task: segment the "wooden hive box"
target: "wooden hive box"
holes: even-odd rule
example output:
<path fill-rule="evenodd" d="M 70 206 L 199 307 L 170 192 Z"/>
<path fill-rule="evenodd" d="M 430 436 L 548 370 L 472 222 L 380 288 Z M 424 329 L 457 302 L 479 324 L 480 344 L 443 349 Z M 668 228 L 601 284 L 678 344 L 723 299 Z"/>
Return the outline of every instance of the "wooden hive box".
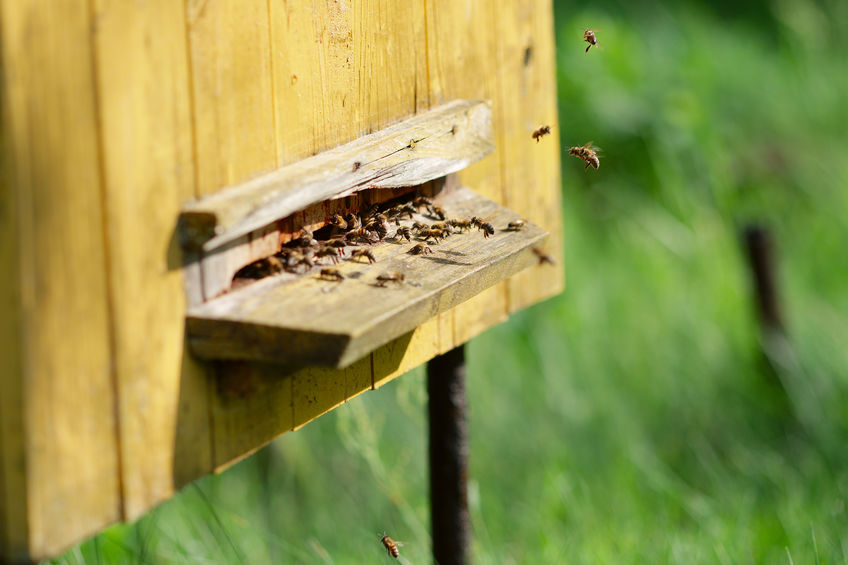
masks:
<path fill-rule="evenodd" d="M 247 345 L 235 345 L 230 361 L 193 353 L 189 342 L 211 334 L 197 333 L 197 311 L 212 297 L 202 294 L 204 267 L 179 221 L 204 197 L 248 182 L 457 101 L 484 101 L 490 111 L 492 152 L 453 176 L 434 179 L 427 188 L 461 185 L 549 233 L 545 250 L 560 256 L 560 189 L 552 11 L 551 0 L 373 2 L 369 1 L 189 0 L 184 1 L 54 0 L 47 9 L 37 0 L 0 0 L 0 36 L 2 163 L 0 167 L 0 304 L 0 561 L 24 562 L 55 555 L 114 522 L 135 519 L 194 479 L 227 466 L 280 435 L 462 343 L 516 311 L 562 290 L 562 271 L 532 266 L 484 290 L 459 282 L 457 292 L 398 324 L 390 342 L 364 340 L 326 365 L 292 368 L 274 351 L 241 356 Z M 555 133 L 535 144 L 530 133 L 541 124 L 551 124 Z M 301 211 L 288 218 L 293 234 Z"/>

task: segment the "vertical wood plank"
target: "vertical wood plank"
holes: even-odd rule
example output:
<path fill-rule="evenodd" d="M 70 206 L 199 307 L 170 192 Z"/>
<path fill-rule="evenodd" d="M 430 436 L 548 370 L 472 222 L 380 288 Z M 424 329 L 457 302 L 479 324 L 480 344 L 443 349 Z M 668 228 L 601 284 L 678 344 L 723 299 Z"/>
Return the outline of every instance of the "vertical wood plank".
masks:
<path fill-rule="evenodd" d="M 495 22 L 499 39 L 497 53 L 498 104 L 494 107 L 503 131 L 501 138 L 505 195 L 505 205 L 549 231 L 551 235 L 546 251 L 553 257 L 561 257 L 562 242 L 561 229 L 561 190 L 556 88 L 554 33 L 551 0 L 509 0 L 499 5 Z M 519 310 L 561 291 L 564 283 L 562 266 L 539 265 L 516 275 L 508 281 L 509 312 Z M 543 124 L 551 125 L 553 133 L 538 143 L 531 138 L 532 130 Z"/>
<path fill-rule="evenodd" d="M 98 152 L 96 106 L 89 6 L 81 0 L 56 0 L 47 11 L 39 1 L 2 2 L 2 50 L 5 85 L 8 95 L 8 138 L 14 164 L 13 187 L 17 219 L 19 261 L 13 275 L 19 279 L 21 372 L 12 378 L 23 379 L 22 427 L 27 439 L 25 458 L 27 517 L 15 516 L 14 521 L 28 519 L 28 542 L 33 558 L 54 553 L 120 518 L 119 480 L 114 397 L 103 211 Z"/>
<path fill-rule="evenodd" d="M 0 278 L 0 338 L 0 447 L 0 558 L 20 559 L 26 556 L 28 537 L 25 456 L 26 450 L 23 423 L 23 353 L 21 309 L 21 287 L 19 223 L 15 163 L 8 90 L 4 88 L 0 93 L 0 182 L 0 262 L 7 274 Z M 1 60 L 4 69 L 9 61 L 4 56 Z"/>
<path fill-rule="evenodd" d="M 205 374 L 189 357 L 183 357 L 183 343 L 185 302 L 181 273 L 182 259 L 175 231 L 180 204 L 194 195 L 194 185 L 188 64 L 184 5 L 166 0 L 132 3 L 109 0 L 94 0 L 96 66 L 103 154 L 103 169 L 112 305 L 115 321 L 114 333 L 125 519 L 132 520 L 174 493 L 174 458 L 192 458 L 196 476 L 211 469 L 210 440 L 198 441 L 190 452 L 177 454 L 174 436 L 178 427 L 194 427 L 201 437 L 209 422 L 205 414 Z M 199 389 L 189 400 L 198 406 L 193 419 L 179 418 L 180 395 Z"/>
<path fill-rule="evenodd" d="M 471 0 L 463 3 L 428 0 L 426 7 L 427 47 L 429 70 L 429 88 L 431 103 L 436 105 L 458 98 L 493 100 L 493 123 L 496 139 L 495 153 L 459 173 L 462 184 L 499 203 L 504 202 L 502 133 L 503 125 L 497 108 L 503 101 L 499 99 L 496 80 L 495 56 L 498 40 L 495 25 L 497 5 L 485 0 Z M 506 310 L 506 286 L 499 284 L 474 297 L 441 317 L 453 316 L 452 329 L 453 343 L 445 343 L 446 350 L 464 342 L 492 325 L 504 321 Z"/>
<path fill-rule="evenodd" d="M 276 163 L 275 135 L 270 53 L 270 32 L 267 0 L 187 0 L 187 17 L 193 97 L 197 183 L 200 194 L 206 194 L 274 167 Z"/>

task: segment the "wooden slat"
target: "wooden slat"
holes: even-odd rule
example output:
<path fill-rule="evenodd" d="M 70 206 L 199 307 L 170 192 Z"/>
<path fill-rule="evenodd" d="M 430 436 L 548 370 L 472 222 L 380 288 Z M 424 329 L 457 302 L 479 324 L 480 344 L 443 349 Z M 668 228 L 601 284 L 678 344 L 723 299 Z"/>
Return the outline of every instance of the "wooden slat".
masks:
<path fill-rule="evenodd" d="M 0 134 L 0 264 L 5 265 L 6 275 L 0 278 L 0 310 L 4 313 L 0 318 L 0 425 L 0 561 L 7 555 L 11 559 L 23 559 L 28 553 L 27 543 L 29 536 L 27 525 L 27 487 L 25 459 L 26 448 L 24 431 L 23 394 L 23 351 L 22 331 L 20 234 L 15 163 L 14 138 L 11 122 L 10 94 L 8 89 L 1 89 L 0 94 L 1 125 Z M 10 63 L 5 57 L 2 62 L 4 70 Z"/>
<path fill-rule="evenodd" d="M 549 231 L 552 235 L 545 251 L 554 258 L 561 257 L 561 194 L 559 133 L 557 118 L 553 25 L 551 20 L 552 6 L 550 0 L 509 0 L 499 3 L 495 23 L 499 39 L 496 70 L 499 86 L 496 118 L 501 125 L 502 136 L 498 138 L 502 152 L 506 206 Z M 509 312 L 517 311 L 561 291 L 563 286 L 563 265 L 542 265 L 511 278 L 508 284 Z M 531 136 L 532 130 L 544 124 L 552 126 L 552 133 L 537 143 Z"/>
<path fill-rule="evenodd" d="M 276 163 L 274 116 L 272 90 L 268 4 L 267 0 L 187 0 L 187 12 L 194 112 L 195 144 L 199 193 L 207 194 L 275 167 Z"/>
<path fill-rule="evenodd" d="M 12 154 L 4 164 L 14 169 L 11 178 L 17 221 L 18 262 L 8 276 L 18 279 L 20 318 L 20 371 L 3 379 L 21 379 L 23 401 L 16 410 L 26 437 L 25 454 L 17 454 L 15 474 L 26 472 L 25 485 L 16 476 L 5 479 L 25 488 L 27 507 L 24 515 L 14 516 L 16 535 L 25 532 L 19 522 L 28 522 L 27 540 L 11 539 L 13 551 L 28 545 L 33 558 L 53 554 L 120 517 L 119 484 L 107 278 L 95 108 L 91 21 L 86 2 L 68 0 L 52 2 L 48 11 L 40 1 L 2 2 L 2 57 L 9 121 L 3 124 Z"/>
<path fill-rule="evenodd" d="M 114 329 L 125 519 L 133 519 L 174 493 L 175 430 L 193 436 L 194 477 L 210 470 L 209 441 L 195 441 L 208 426 L 203 392 L 192 399 L 194 419 L 179 416 L 180 391 L 204 389 L 206 374 L 183 351 L 185 301 L 181 274 L 182 258 L 173 225 L 181 203 L 194 195 L 189 83 L 184 5 L 167 0 L 133 3 L 98 0 L 94 4 L 97 25 L 95 37 L 109 256 L 111 295 L 113 299 Z"/>
<path fill-rule="evenodd" d="M 498 38 L 494 24 L 497 17 L 497 4 L 484 0 L 471 0 L 467 2 L 444 2 L 428 0 L 426 7 L 431 105 L 455 98 L 472 98 L 497 99 L 496 62 L 492 55 L 496 50 Z M 506 290 L 502 284 L 477 296 L 455 309 L 452 324 L 452 340 L 451 347 L 463 343 L 484 329 L 505 319 L 506 305 Z M 462 185 L 472 187 L 482 195 L 498 203 L 504 203 L 504 193 L 502 171 L 501 124 L 499 120 L 499 108 L 493 107 L 493 121 L 495 132 L 495 151 L 492 156 L 462 171 L 459 175 Z"/>
<path fill-rule="evenodd" d="M 495 227 L 495 234 L 487 238 L 475 229 L 451 237 L 432 247 L 432 254 L 415 256 L 408 253 L 412 243 L 389 241 L 369 249 L 377 259 L 374 265 L 349 259 L 336 267 L 346 278 L 341 283 L 320 280 L 315 270 L 310 275 L 284 274 L 270 277 L 191 309 L 186 317 L 192 350 L 201 357 L 213 359 L 247 359 L 344 367 L 380 346 L 413 329 L 429 318 L 475 296 L 482 290 L 504 279 L 522 268 L 538 262 L 529 247 L 541 244 L 545 236 L 544 231 L 528 223 L 522 231 L 512 232 L 504 228 L 518 216 L 465 188 L 451 194 L 440 201 L 449 216 L 458 218 L 487 217 Z M 379 274 L 392 271 L 406 274 L 407 282 L 380 287 L 374 283 Z"/>
<path fill-rule="evenodd" d="M 492 151 L 491 109 L 486 102 L 455 101 L 344 145 L 290 165 L 242 184 L 224 189 L 199 201 L 184 205 L 181 221 L 187 240 L 194 237 L 207 254 L 251 232 L 288 216 L 311 205 L 330 199 L 343 197 L 367 188 L 392 188 L 419 185 L 457 171 L 479 160 Z M 209 241 L 202 241 L 207 235 L 216 234 Z"/>

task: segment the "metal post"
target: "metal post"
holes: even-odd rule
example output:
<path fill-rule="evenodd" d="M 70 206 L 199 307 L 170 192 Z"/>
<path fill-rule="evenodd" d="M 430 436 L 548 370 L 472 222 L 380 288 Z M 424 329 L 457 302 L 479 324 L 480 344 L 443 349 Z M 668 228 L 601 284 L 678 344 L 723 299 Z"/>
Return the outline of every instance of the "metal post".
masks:
<path fill-rule="evenodd" d="M 470 563 L 470 522 L 467 498 L 468 441 L 467 408 L 465 387 L 466 371 L 464 356 L 464 346 L 460 346 L 431 360 L 427 367 L 429 403 L 429 443 L 431 520 L 434 560 L 439 565 L 464 565 Z"/>

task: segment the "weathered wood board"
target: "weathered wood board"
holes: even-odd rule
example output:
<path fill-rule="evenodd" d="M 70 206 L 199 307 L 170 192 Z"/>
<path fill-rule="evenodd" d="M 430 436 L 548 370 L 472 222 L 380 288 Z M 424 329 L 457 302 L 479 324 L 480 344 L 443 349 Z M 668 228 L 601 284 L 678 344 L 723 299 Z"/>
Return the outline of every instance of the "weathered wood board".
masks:
<path fill-rule="evenodd" d="M 496 226 L 494 235 L 487 238 L 475 228 L 453 235 L 437 244 L 431 243 L 427 255 L 409 255 L 414 243 L 394 240 L 363 248 L 372 252 L 376 260 L 374 264 L 349 259 L 336 267 L 345 278 L 342 282 L 323 280 L 317 276 L 319 267 L 304 275 L 286 273 L 270 277 L 190 309 L 187 318 L 190 345 L 198 356 L 210 359 L 240 359 L 344 367 L 433 317 L 474 296 L 518 271 L 537 262 L 531 248 L 543 244 L 547 232 L 529 222 L 521 231 L 506 230 L 506 226 L 520 217 L 465 188 L 454 192 L 439 201 L 449 217 L 464 218 L 479 216 Z M 378 286 L 375 277 L 386 272 L 400 272 L 406 277 L 404 282 Z M 402 221 L 407 228 L 415 221 L 428 221 L 424 215 Z"/>
<path fill-rule="evenodd" d="M 490 104 L 484 102 L 457 100 L 374 133 L 233 187 L 229 187 L 184 206 L 181 218 L 181 226 L 186 244 L 201 243 L 204 252 L 210 252 L 244 235 L 321 201 L 345 197 L 365 188 L 392 188 L 419 185 L 460 170 L 477 161 L 494 149 Z"/>

